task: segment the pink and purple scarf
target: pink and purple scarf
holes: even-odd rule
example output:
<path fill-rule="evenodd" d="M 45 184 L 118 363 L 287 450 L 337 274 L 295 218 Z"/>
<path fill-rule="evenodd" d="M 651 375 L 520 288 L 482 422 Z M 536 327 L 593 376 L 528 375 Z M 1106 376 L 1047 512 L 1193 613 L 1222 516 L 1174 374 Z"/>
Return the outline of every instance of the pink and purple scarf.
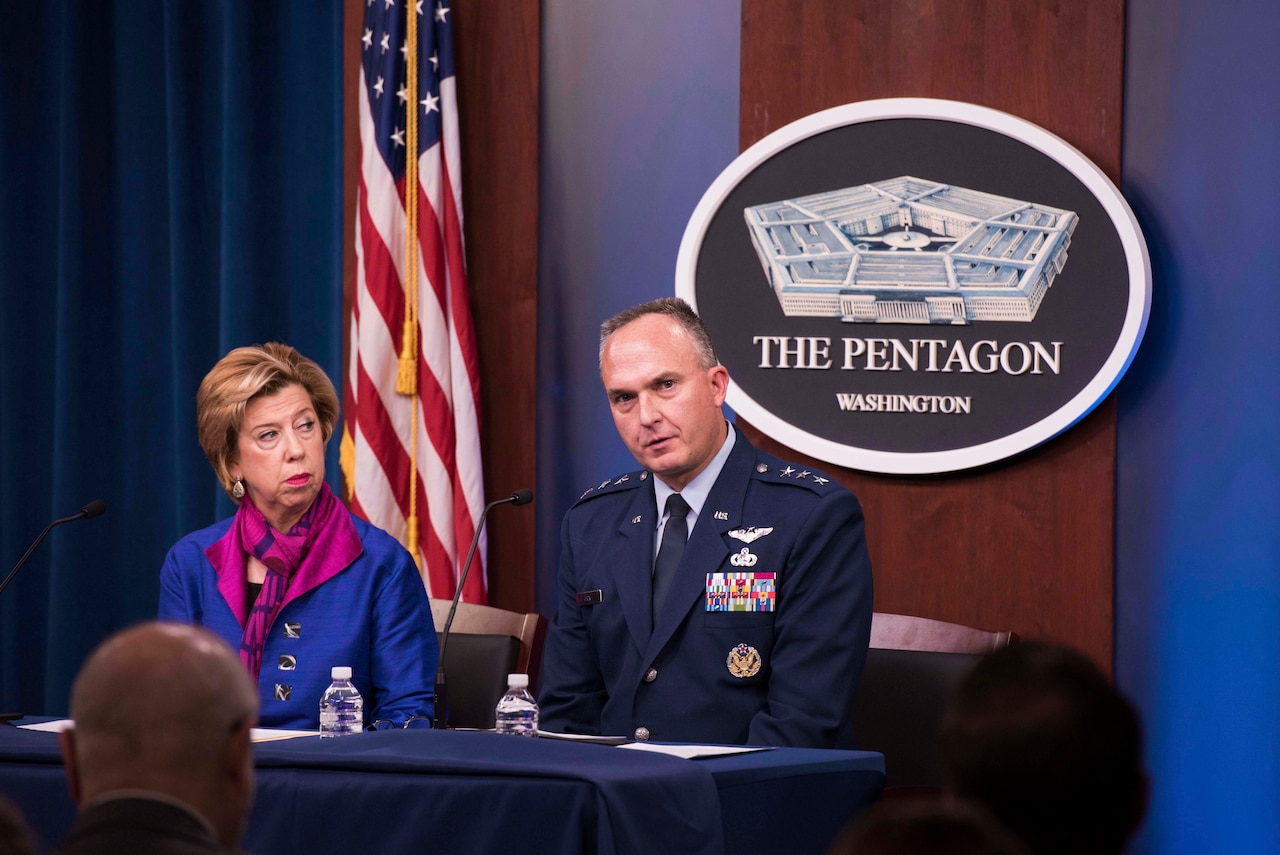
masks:
<path fill-rule="evenodd" d="M 327 484 L 323 484 L 316 498 L 300 520 L 286 534 L 275 531 L 247 496 L 242 500 L 229 532 L 205 551 L 219 575 L 219 588 L 242 622 L 243 629 L 239 657 L 256 682 L 259 676 L 265 643 L 274 621 L 286 603 L 314 588 L 350 565 L 364 550 L 346 509 L 336 500 Z M 237 604 L 234 593 L 239 592 L 238 603 L 244 603 L 246 561 L 251 554 L 268 567 L 261 591 L 247 616 Z"/>

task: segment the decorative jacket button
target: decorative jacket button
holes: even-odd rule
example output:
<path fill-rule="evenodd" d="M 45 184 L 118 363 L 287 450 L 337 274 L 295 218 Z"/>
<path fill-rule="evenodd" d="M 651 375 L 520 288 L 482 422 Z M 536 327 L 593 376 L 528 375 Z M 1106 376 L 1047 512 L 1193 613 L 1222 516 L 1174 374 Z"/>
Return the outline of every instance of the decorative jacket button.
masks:
<path fill-rule="evenodd" d="M 645 727 L 642 726 L 635 729 L 634 736 L 635 740 L 641 742 L 647 742 L 650 738 L 650 731 Z"/>
<path fill-rule="evenodd" d="M 658 676 L 658 672 L 656 668 L 650 668 L 646 673 L 643 679 L 646 683 L 650 683 L 654 681 Z"/>

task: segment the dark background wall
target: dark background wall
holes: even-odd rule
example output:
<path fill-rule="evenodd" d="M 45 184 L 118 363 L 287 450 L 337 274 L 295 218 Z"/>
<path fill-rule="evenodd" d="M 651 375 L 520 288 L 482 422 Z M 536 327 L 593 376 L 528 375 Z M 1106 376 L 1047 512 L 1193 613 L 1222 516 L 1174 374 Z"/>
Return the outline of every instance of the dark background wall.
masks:
<path fill-rule="evenodd" d="M 1273 322 L 1280 314 L 1280 238 L 1271 222 L 1280 176 L 1280 7 L 1268 2 L 1129 0 L 1122 188 L 1139 216 L 1151 248 L 1156 290 L 1147 338 L 1119 392 L 1117 512 L 1117 675 L 1121 685 L 1138 700 L 1146 719 L 1155 793 L 1143 852 L 1280 852 L 1280 548 L 1280 337 Z"/>
<path fill-rule="evenodd" d="M 612 0 L 590 4 L 590 15 L 579 1 L 549 0 L 543 6 L 538 386 L 538 609 L 548 615 L 554 607 L 553 582 L 560 518 L 585 489 L 609 475 L 631 470 L 636 463 L 618 439 L 601 389 L 598 371 L 598 330 L 602 320 L 636 303 L 673 294 L 676 251 L 688 219 L 706 187 L 737 153 L 739 6 L 737 0 L 658 0 L 642 3 Z"/>

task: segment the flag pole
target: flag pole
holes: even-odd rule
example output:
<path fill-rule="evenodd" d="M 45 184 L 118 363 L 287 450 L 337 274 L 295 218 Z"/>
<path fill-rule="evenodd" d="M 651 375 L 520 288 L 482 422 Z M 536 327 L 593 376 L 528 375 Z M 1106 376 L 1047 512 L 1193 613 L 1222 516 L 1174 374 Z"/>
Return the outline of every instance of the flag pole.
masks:
<path fill-rule="evenodd" d="M 418 118 L 416 109 L 418 84 L 418 43 L 417 20 L 413 4 L 406 4 L 406 151 L 405 200 L 406 222 L 405 289 L 405 318 L 396 387 L 398 393 L 411 397 L 409 503 L 406 547 L 421 572 L 421 562 L 416 498 L 418 477 L 417 456 L 417 416 L 419 401 L 417 382 L 418 364 L 417 360 L 418 242 Z"/>

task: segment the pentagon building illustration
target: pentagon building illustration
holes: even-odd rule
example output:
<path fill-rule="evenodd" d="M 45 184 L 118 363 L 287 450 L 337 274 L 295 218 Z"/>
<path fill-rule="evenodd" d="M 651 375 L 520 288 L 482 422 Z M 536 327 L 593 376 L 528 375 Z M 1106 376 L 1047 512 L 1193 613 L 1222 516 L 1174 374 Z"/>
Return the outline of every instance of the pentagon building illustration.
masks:
<path fill-rule="evenodd" d="M 835 316 L 847 322 L 967 324 L 973 321 L 1032 321 L 1056 276 L 1063 270 L 1078 216 L 1073 212 L 908 176 L 750 207 L 743 212 L 760 261 L 787 316 Z"/>

